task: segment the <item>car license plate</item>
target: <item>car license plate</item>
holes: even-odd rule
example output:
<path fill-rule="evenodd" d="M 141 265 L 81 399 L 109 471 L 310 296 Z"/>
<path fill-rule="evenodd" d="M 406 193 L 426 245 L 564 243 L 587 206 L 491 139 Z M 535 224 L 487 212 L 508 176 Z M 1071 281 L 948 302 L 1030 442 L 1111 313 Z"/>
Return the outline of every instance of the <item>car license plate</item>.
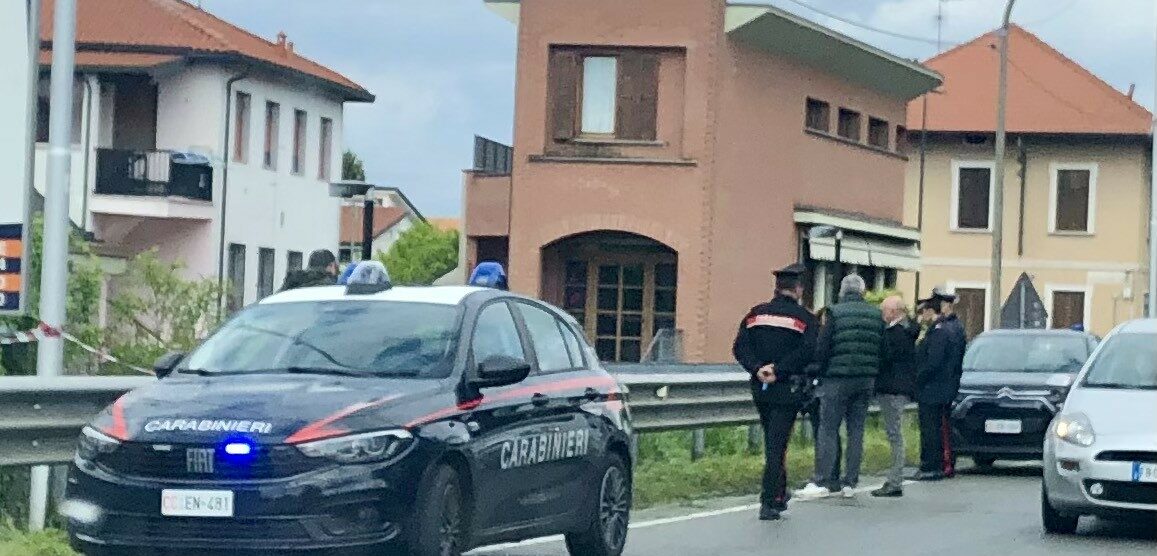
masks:
<path fill-rule="evenodd" d="M 985 432 L 992 434 L 1020 434 L 1022 431 L 1022 422 L 1019 420 L 1001 420 L 991 419 L 985 421 Z"/>
<path fill-rule="evenodd" d="M 1132 468 L 1132 482 L 1157 482 L 1157 464 L 1134 462 Z"/>
<path fill-rule="evenodd" d="M 232 517 L 234 513 L 234 492 L 226 490 L 186 490 L 164 489 L 161 496 L 161 514 L 165 516 L 194 517 Z"/>

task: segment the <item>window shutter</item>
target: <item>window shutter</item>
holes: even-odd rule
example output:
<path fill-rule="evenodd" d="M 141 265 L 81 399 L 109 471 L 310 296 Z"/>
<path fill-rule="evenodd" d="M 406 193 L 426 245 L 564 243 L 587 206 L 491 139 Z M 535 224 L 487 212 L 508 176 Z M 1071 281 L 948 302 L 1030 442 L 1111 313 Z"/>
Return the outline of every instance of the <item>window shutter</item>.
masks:
<path fill-rule="evenodd" d="M 657 110 L 659 58 L 656 54 L 635 51 L 628 51 L 619 58 L 618 94 L 616 120 L 616 136 L 621 139 L 654 141 L 657 137 Z"/>
<path fill-rule="evenodd" d="M 549 125 L 554 140 L 568 140 L 575 136 L 580 70 L 580 56 L 575 52 L 560 50 L 551 50 L 548 74 L 550 93 L 549 99 L 551 120 Z"/>

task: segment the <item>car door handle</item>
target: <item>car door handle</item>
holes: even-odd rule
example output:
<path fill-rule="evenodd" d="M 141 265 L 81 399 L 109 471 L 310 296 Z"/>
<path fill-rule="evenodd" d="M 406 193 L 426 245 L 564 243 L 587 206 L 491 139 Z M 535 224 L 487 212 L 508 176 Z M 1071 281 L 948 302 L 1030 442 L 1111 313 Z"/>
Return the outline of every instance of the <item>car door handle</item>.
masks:
<path fill-rule="evenodd" d="M 599 399 L 602 395 L 599 391 L 591 387 L 587 387 L 585 391 L 584 396 L 587 400 L 594 401 Z"/>
<path fill-rule="evenodd" d="M 539 407 L 545 406 L 549 403 L 550 399 L 547 395 L 540 393 L 535 393 L 531 399 L 533 405 Z"/>

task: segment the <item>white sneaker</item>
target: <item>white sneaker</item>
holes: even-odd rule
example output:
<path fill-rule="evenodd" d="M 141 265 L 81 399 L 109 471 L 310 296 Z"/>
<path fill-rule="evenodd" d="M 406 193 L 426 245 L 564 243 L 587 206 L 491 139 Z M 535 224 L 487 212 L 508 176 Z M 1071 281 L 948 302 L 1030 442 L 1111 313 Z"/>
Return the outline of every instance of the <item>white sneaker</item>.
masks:
<path fill-rule="evenodd" d="M 855 498 L 856 494 L 854 489 L 849 486 L 844 486 L 841 491 L 842 497 L 846 499 Z"/>
<path fill-rule="evenodd" d="M 819 498 L 828 496 L 832 493 L 828 488 L 820 486 L 814 483 L 808 483 L 804 488 L 795 491 L 795 495 L 801 498 Z"/>

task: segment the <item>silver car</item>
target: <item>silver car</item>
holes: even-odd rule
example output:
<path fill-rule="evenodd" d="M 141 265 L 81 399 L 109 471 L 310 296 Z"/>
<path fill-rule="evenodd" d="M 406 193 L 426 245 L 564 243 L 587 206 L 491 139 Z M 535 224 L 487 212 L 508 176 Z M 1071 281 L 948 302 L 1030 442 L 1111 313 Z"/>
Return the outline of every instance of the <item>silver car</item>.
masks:
<path fill-rule="evenodd" d="M 1065 401 L 1062 412 L 1053 420 L 1045 437 L 1042 497 L 1043 528 L 1050 533 L 1070 534 L 1076 531 L 1079 517 L 1085 515 L 1113 518 L 1141 515 L 1157 516 L 1157 318 L 1132 321 L 1119 326 L 1097 348 L 1078 376 Z"/>

